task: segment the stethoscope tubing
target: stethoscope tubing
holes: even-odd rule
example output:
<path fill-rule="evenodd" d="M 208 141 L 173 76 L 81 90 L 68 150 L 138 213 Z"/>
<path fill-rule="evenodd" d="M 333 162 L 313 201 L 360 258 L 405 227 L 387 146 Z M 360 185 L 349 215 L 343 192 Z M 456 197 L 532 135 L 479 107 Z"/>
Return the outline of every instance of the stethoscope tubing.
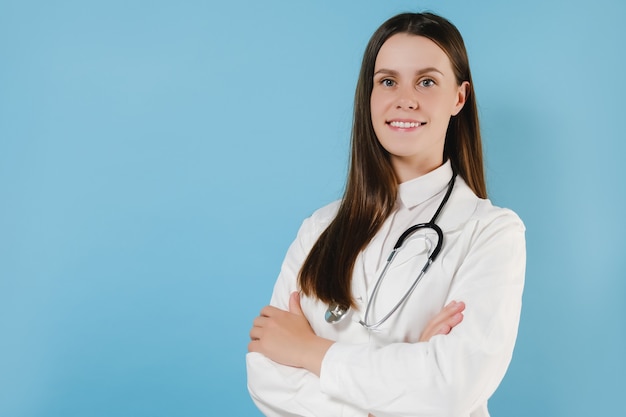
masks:
<path fill-rule="evenodd" d="M 366 306 L 366 310 L 363 319 L 358 322 L 369 331 L 379 327 L 391 317 L 410 296 L 437 257 L 443 245 L 443 233 L 440 227 L 434 223 L 423 223 L 413 226 L 403 233 L 394 247 L 373 289 L 368 302 Z M 438 236 L 438 240 L 434 250 L 430 253 L 426 262 L 422 268 L 418 276 L 414 281 L 409 289 L 387 314 L 377 322 L 372 324 L 367 323 L 370 310 L 374 299 L 376 298 L 383 279 L 386 275 L 387 271 L 396 255 L 404 243 L 405 240 L 414 233 L 425 228 L 434 229 Z"/>
<path fill-rule="evenodd" d="M 432 264 L 437 258 L 442 248 L 444 239 L 442 230 L 435 222 L 446 204 L 452 192 L 455 182 L 456 174 L 453 170 L 453 174 L 448 184 L 448 188 L 440 205 L 431 219 L 428 223 L 422 223 L 414 225 L 409 228 L 399 237 L 390 254 L 383 269 L 378 278 L 367 303 L 364 318 L 358 322 L 364 327 L 369 330 L 377 329 L 391 317 L 409 297 L 415 289 Z M 383 280 L 394 258 L 407 239 L 417 231 L 425 228 L 434 230 L 437 233 L 438 239 L 434 249 L 430 252 L 427 260 L 416 279 L 414 281 L 409 289 L 403 296 L 385 316 L 375 323 L 367 323 L 371 307 L 379 291 Z M 329 323 L 336 323 L 342 320 L 347 314 L 348 308 L 342 307 L 335 303 L 330 304 L 325 314 L 325 320 Z"/>

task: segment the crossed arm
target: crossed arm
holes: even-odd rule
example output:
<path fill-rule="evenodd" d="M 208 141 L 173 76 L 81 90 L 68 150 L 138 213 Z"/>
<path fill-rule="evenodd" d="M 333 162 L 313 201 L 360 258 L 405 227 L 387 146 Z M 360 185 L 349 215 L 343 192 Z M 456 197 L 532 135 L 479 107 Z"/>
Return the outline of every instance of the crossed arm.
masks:
<path fill-rule="evenodd" d="M 334 342 L 316 335 L 309 324 L 301 309 L 299 296 L 298 292 L 293 292 L 289 299 L 289 312 L 272 306 L 267 306 L 262 309 L 259 316 L 254 319 L 250 335 L 251 340 L 248 347 L 249 352 L 257 352 L 278 363 L 296 368 L 303 368 L 316 375 L 320 376 L 321 363 L 327 351 Z M 435 335 L 446 335 L 458 324 L 463 320 L 464 303 L 452 301 L 427 323 L 418 341 L 425 342 Z M 370 413 L 367 417 L 376 417 Z"/>
<path fill-rule="evenodd" d="M 267 306 L 262 309 L 259 316 L 254 319 L 250 335 L 249 352 L 257 352 L 278 363 L 289 366 L 306 369 L 316 375 L 320 376 L 321 363 L 327 351 L 334 342 L 316 335 L 302 312 L 299 295 L 296 291 L 290 295 L 288 312 L 272 306 Z M 420 342 L 428 341 L 432 336 L 448 334 L 452 328 L 461 322 L 463 318 L 464 303 L 452 301 L 439 313 L 429 321 L 420 337 Z"/>

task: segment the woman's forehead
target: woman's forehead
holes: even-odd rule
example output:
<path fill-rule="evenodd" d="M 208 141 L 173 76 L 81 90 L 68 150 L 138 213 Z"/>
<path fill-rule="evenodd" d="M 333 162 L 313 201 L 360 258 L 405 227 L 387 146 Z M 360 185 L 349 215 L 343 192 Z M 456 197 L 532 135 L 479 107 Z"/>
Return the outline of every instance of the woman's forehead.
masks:
<path fill-rule="evenodd" d="M 426 37 L 403 33 L 392 36 L 383 43 L 377 55 L 375 62 L 375 72 L 385 69 L 392 71 L 409 70 L 417 71 L 426 68 L 436 68 L 442 73 L 452 69 L 450 61 L 446 53 L 434 42 Z"/>

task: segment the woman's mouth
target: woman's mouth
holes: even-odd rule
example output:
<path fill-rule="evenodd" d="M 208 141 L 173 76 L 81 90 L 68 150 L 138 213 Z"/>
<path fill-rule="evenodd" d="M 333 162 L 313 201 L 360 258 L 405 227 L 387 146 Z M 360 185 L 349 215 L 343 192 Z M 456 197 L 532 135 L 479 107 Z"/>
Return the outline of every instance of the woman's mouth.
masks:
<path fill-rule="evenodd" d="M 425 122 L 405 121 L 390 121 L 386 123 L 391 126 L 391 127 L 403 129 L 415 128 L 426 124 Z"/>

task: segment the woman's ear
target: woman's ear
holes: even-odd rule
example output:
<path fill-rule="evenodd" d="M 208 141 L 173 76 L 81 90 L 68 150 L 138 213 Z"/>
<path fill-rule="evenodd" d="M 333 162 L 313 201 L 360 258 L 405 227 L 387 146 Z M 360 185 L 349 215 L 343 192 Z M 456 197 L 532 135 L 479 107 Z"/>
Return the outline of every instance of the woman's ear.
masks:
<path fill-rule="evenodd" d="M 452 116 L 456 116 L 462 109 L 465 103 L 469 93 L 470 85 L 468 81 L 464 81 L 457 87 L 456 102 L 453 109 Z"/>

